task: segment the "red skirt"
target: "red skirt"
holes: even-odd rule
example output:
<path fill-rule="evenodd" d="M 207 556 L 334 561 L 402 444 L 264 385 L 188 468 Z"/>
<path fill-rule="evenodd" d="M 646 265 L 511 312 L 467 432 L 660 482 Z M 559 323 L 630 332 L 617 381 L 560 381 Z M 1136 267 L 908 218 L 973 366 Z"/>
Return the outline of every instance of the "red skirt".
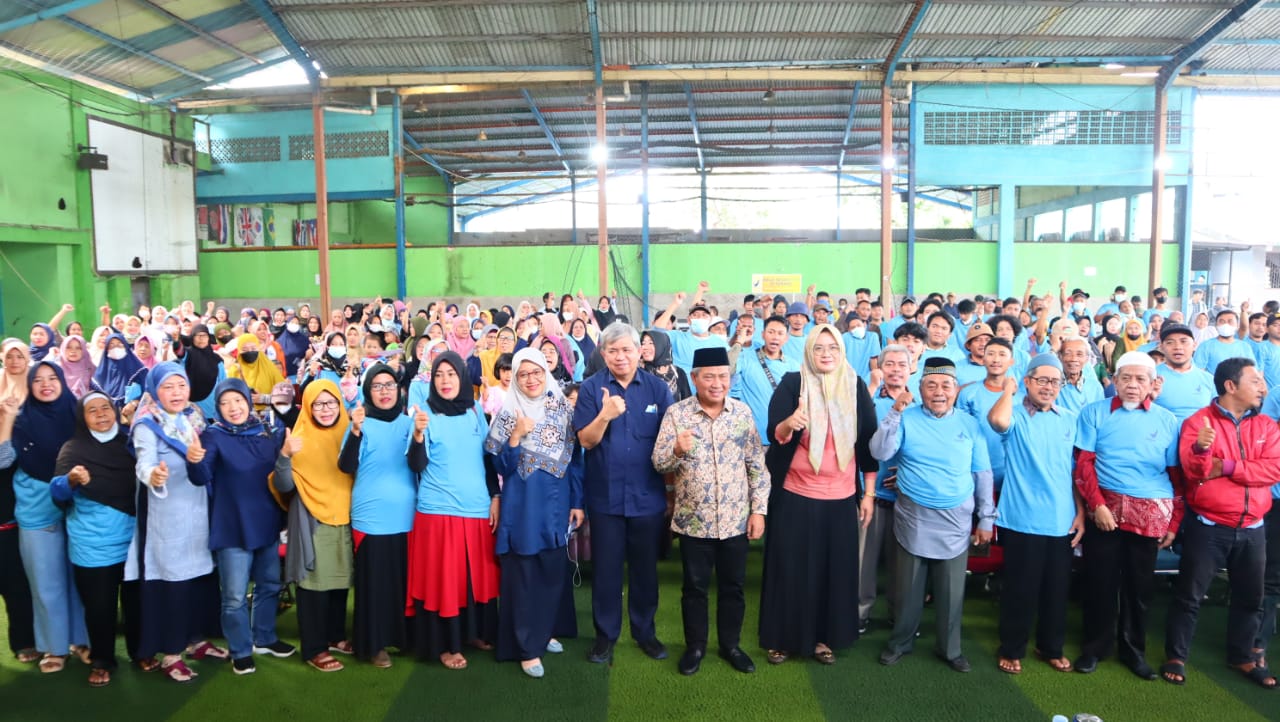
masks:
<path fill-rule="evenodd" d="M 423 608 L 445 618 L 458 616 L 461 610 L 473 603 L 486 603 L 498 598 L 500 577 L 495 548 L 495 539 L 487 519 L 416 513 L 414 525 L 408 536 L 408 587 L 405 613 L 410 616 L 415 615 L 414 602 L 420 602 Z"/>

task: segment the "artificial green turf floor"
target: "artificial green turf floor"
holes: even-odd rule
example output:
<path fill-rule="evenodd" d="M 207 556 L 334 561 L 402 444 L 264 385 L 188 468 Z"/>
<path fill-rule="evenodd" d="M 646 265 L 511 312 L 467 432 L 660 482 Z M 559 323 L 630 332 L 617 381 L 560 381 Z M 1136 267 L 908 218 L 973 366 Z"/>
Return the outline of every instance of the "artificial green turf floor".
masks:
<path fill-rule="evenodd" d="M 678 675 L 674 663 L 683 649 L 679 607 L 680 567 L 677 554 L 660 565 L 662 585 L 657 629 L 672 655 L 662 663 L 647 659 L 623 633 L 612 668 L 590 664 L 583 659 L 591 637 L 589 588 L 584 585 L 576 594 L 582 638 L 566 641 L 566 654 L 545 656 L 546 678 L 527 679 L 515 663 L 497 664 L 491 654 L 471 650 L 469 668 L 460 672 L 398 656 L 389 671 L 345 659 L 346 670 L 326 675 L 308 668 L 296 655 L 290 659 L 258 658 L 256 674 L 237 678 L 226 663 L 191 663 L 201 676 L 185 686 L 123 667 L 105 690 L 87 687 L 87 667 L 70 660 L 62 673 L 42 676 L 34 665 L 20 665 L 6 652 L 0 662 L 0 720 L 252 720 L 620 720 L 813 720 L 817 719 L 1030 721 L 1090 711 L 1108 722 L 1238 722 L 1280 719 L 1280 694 L 1255 687 L 1224 665 L 1225 608 L 1219 600 L 1203 608 L 1185 687 L 1139 680 L 1115 661 L 1104 661 L 1094 675 L 1061 674 L 1029 657 L 1017 678 L 999 672 L 995 665 L 997 603 L 978 580 L 971 580 L 964 623 L 965 652 L 975 667 L 967 676 L 953 672 L 933 656 L 933 612 L 927 610 L 916 652 L 891 669 L 876 662 L 889 631 L 879 625 L 828 668 L 805 658 L 770 667 L 755 642 L 761 556 L 757 545 L 749 560 L 748 607 L 742 647 L 758 662 L 755 675 L 737 674 L 713 653 L 698 674 L 688 678 Z M 1162 662 L 1163 622 L 1168 596 L 1163 583 L 1152 617 L 1148 647 L 1153 664 Z M 1067 654 L 1077 654 L 1079 606 L 1072 604 Z M 279 618 L 281 637 L 296 642 L 296 618 L 291 610 Z"/>

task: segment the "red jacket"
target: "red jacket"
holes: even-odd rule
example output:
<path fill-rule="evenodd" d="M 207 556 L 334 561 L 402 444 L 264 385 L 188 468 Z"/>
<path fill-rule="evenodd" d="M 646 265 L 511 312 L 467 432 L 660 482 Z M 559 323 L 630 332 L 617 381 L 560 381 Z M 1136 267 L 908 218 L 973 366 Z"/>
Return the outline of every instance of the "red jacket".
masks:
<path fill-rule="evenodd" d="M 1274 420 L 1251 411 L 1238 423 L 1220 409 L 1216 399 L 1209 405 L 1190 416 L 1182 425 L 1179 443 L 1179 456 L 1185 475 L 1185 500 L 1190 511 L 1218 524 L 1238 528 L 1251 526 L 1261 520 L 1272 506 L 1271 486 L 1280 481 L 1280 428 Z M 1195 448 L 1198 433 L 1205 425 L 1206 418 L 1217 435 L 1211 448 L 1202 452 Z M 1221 475 L 1209 478 L 1214 459 L 1222 460 Z"/>

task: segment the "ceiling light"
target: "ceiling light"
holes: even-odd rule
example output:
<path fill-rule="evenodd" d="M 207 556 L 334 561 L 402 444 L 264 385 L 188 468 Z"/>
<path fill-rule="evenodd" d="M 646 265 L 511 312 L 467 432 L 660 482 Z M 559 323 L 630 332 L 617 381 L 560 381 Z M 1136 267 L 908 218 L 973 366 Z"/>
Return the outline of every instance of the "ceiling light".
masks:
<path fill-rule="evenodd" d="M 607 162 L 608 156 L 608 147 L 603 144 L 597 144 L 591 147 L 590 154 L 591 160 L 598 165 L 601 165 Z"/>
<path fill-rule="evenodd" d="M 1114 70 L 1124 69 L 1126 66 L 1120 63 L 1106 63 L 1101 65 L 1101 69 Z"/>
<path fill-rule="evenodd" d="M 1153 167 L 1158 170 L 1163 171 L 1169 171 L 1172 167 L 1172 161 L 1168 155 L 1162 154 L 1153 159 Z"/>
<path fill-rule="evenodd" d="M 1132 77 L 1153 78 L 1158 77 L 1158 72 L 1154 71 L 1141 71 L 1139 72 L 1130 72 L 1120 73 L 1124 77 Z"/>
<path fill-rule="evenodd" d="M 885 155 L 882 159 L 882 169 L 887 170 L 893 170 L 896 166 L 896 158 L 892 155 Z"/>

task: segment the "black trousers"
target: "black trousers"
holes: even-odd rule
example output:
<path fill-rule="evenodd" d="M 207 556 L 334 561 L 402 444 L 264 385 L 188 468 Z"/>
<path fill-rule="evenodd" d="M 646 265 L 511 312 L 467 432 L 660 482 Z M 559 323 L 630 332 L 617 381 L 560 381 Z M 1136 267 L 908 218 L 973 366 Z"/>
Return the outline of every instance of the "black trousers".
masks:
<path fill-rule="evenodd" d="M 683 569 L 683 581 L 681 602 L 683 626 L 686 646 L 705 650 L 708 640 L 708 593 L 713 570 L 717 585 L 717 603 L 716 614 L 718 641 L 722 651 L 738 647 L 745 611 L 744 588 L 748 547 L 748 537 L 744 534 L 722 540 L 680 535 L 680 545 Z"/>
<path fill-rule="evenodd" d="M 1118 658 L 1129 665 L 1145 658 L 1146 621 L 1154 590 L 1154 572 L 1159 540 L 1116 529 L 1110 532 L 1103 532 L 1089 519 L 1086 523 L 1083 552 L 1083 619 L 1084 637 L 1081 653 L 1101 659 L 1108 656 L 1118 644 Z"/>
<path fill-rule="evenodd" d="M 1246 529 L 1209 525 L 1192 516 L 1183 526 L 1182 556 L 1166 626 L 1166 653 L 1169 659 L 1187 661 L 1201 603 L 1218 569 L 1227 568 L 1230 591 L 1226 644 L 1228 664 L 1240 665 L 1254 659 L 1252 649 L 1261 622 L 1263 591 L 1263 571 L 1266 560 L 1264 528 Z"/>
<path fill-rule="evenodd" d="M 35 649 L 34 622 L 31 593 L 19 550 L 17 527 L 0 532 L 0 596 L 4 600 L 8 622 L 8 640 L 11 651 L 16 654 L 21 650 Z"/>
<path fill-rule="evenodd" d="M 73 566 L 73 575 L 84 610 L 86 627 L 89 639 L 91 665 L 96 669 L 115 670 L 118 665 L 115 653 L 115 641 L 118 610 L 122 608 L 125 625 L 126 650 L 130 657 L 136 659 L 140 629 L 140 597 L 137 583 L 123 583 L 124 562 L 102 567 L 87 567 Z M 121 601 L 118 608 L 117 600 Z"/>
<path fill-rule="evenodd" d="M 622 632 L 623 574 L 625 565 L 628 589 L 627 604 L 632 637 L 638 641 L 647 641 L 656 637 L 655 620 L 658 604 L 657 560 L 663 525 L 663 513 L 630 517 L 591 511 L 591 550 L 593 566 L 592 591 L 592 613 L 597 638 L 616 641 Z"/>
<path fill-rule="evenodd" d="M 330 646 L 338 642 L 347 640 L 346 625 L 347 602 L 349 589 L 341 589 L 321 591 L 308 590 L 296 585 L 295 597 L 301 649 L 303 659 L 308 660 L 328 651 Z"/>
<path fill-rule="evenodd" d="M 1254 648 L 1267 651 L 1269 639 L 1276 633 L 1276 608 L 1280 601 L 1280 500 L 1273 500 L 1273 506 L 1266 516 L 1264 525 L 1266 545 L 1263 579 L 1264 590 L 1262 615 L 1259 631 L 1254 643 Z"/>
<path fill-rule="evenodd" d="M 1036 650 L 1052 659 L 1062 658 L 1066 631 L 1066 612 L 1072 555 L 1071 536 L 1049 536 L 1023 533 L 1003 528 L 999 532 L 1004 551 L 1005 569 L 999 612 L 999 655 L 1008 659 L 1023 659 L 1034 621 L 1036 631 Z"/>

